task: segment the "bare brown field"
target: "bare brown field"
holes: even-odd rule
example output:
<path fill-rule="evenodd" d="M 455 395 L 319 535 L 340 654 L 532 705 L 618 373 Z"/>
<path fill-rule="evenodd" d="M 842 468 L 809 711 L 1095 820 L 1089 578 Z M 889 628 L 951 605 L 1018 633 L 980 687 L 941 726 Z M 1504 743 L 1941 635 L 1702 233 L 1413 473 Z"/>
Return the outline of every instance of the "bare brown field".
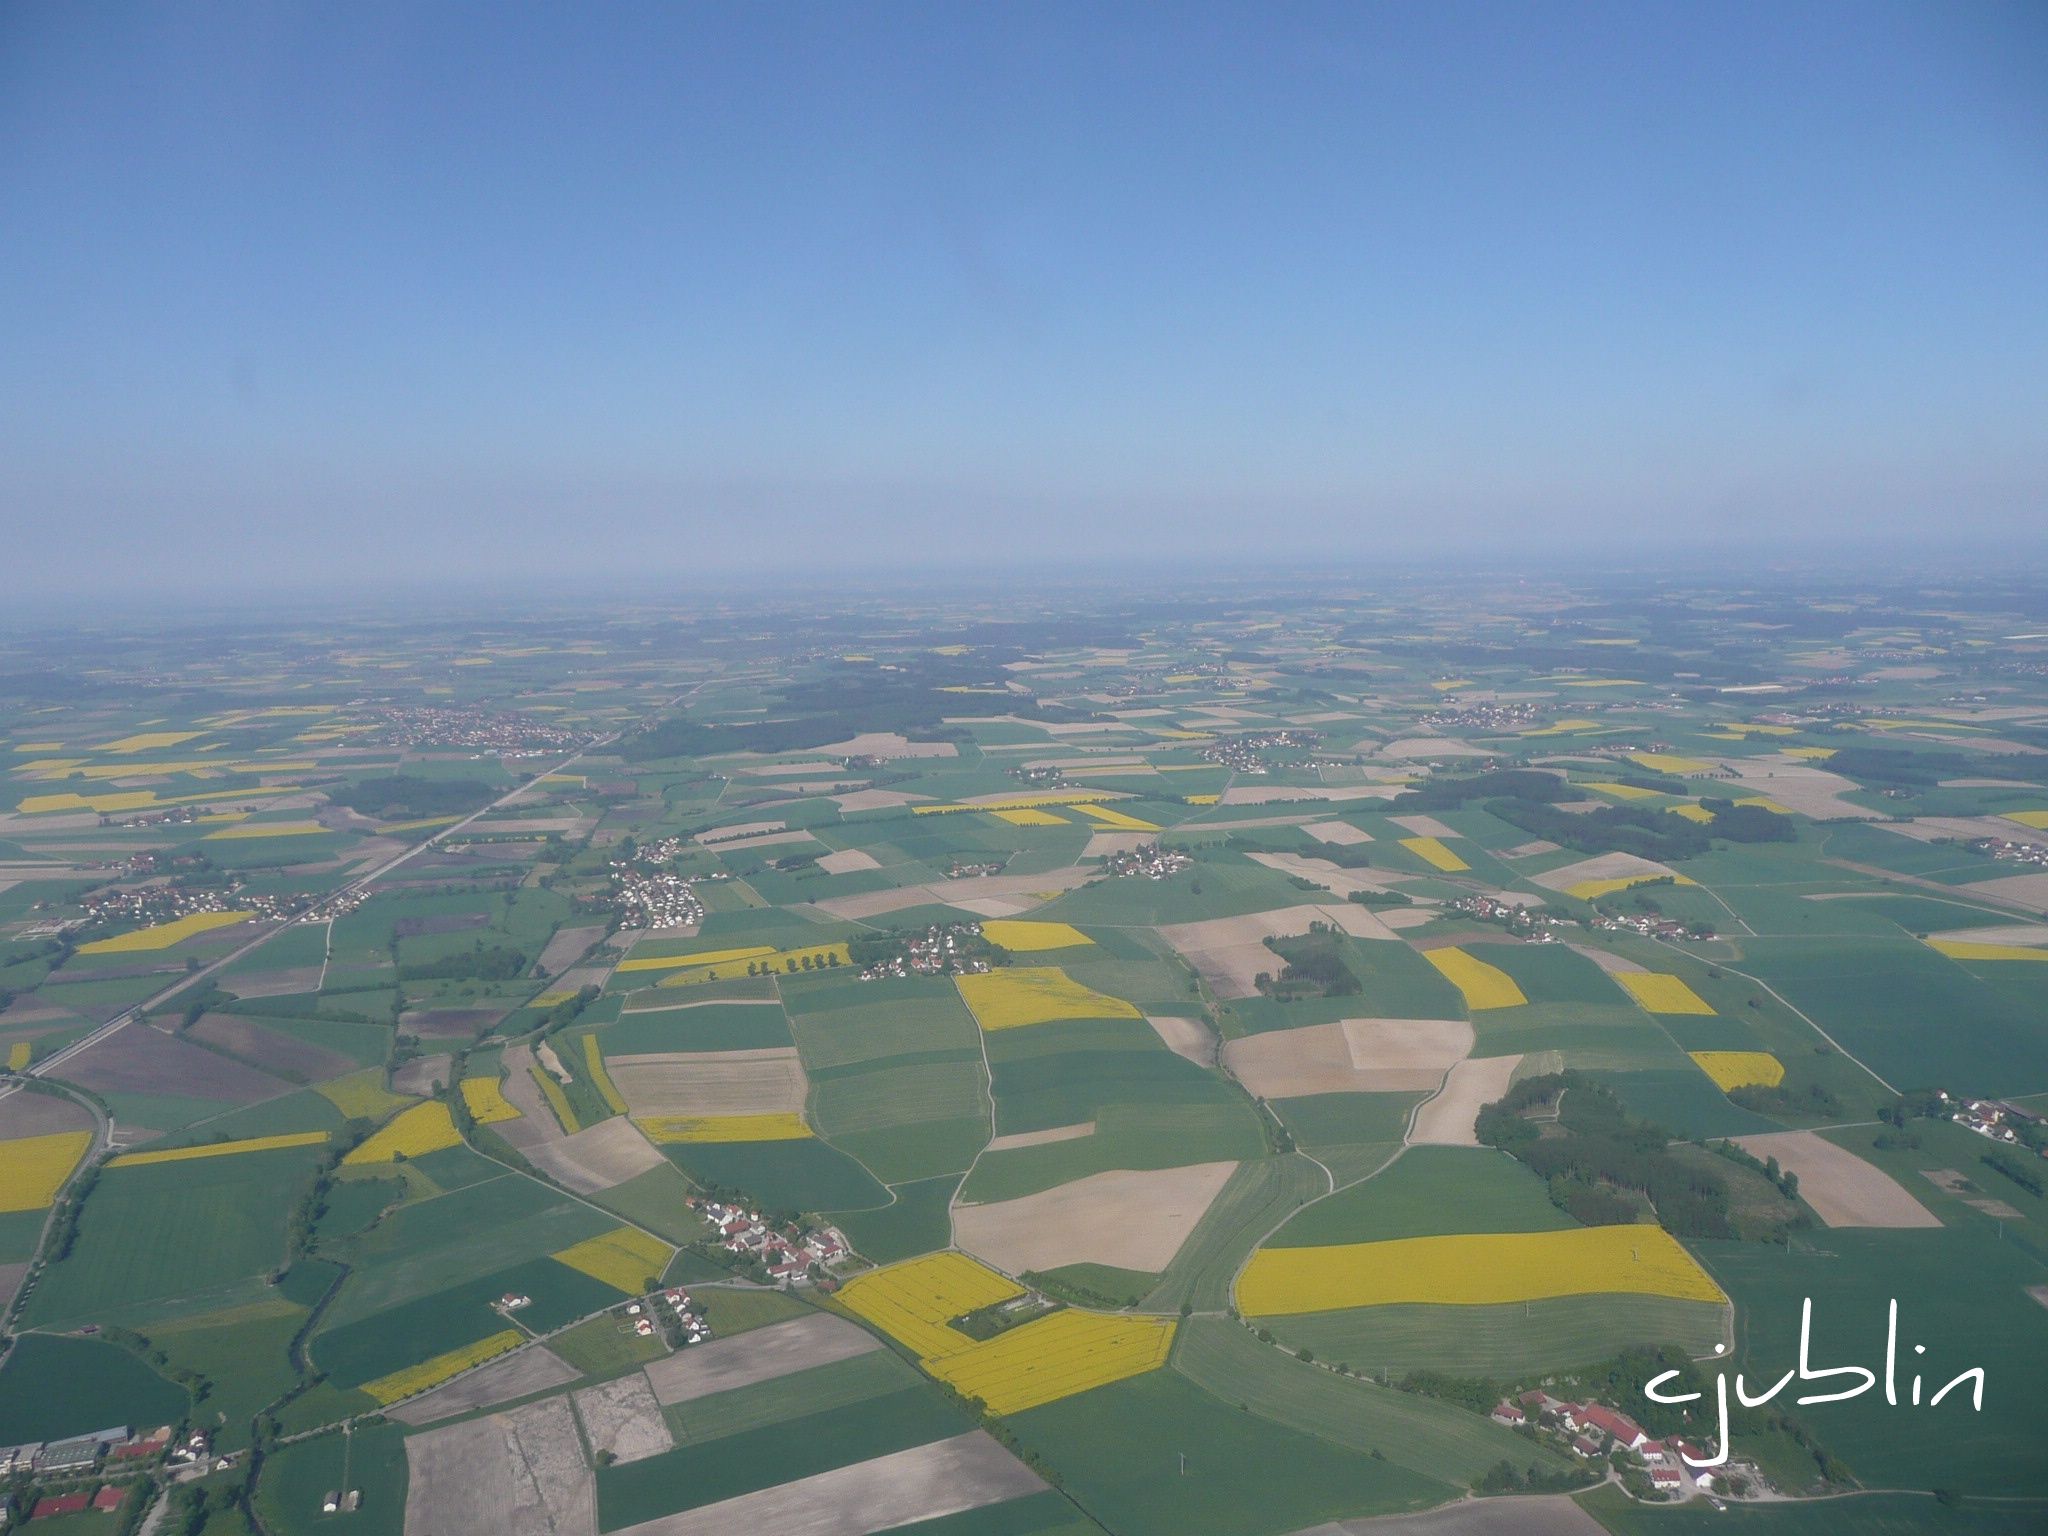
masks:
<path fill-rule="evenodd" d="M 1579 860 L 1556 869 L 1528 877 L 1536 884 L 1561 893 L 1584 882 L 1618 879 L 1643 879 L 1675 876 L 1677 872 L 1658 862 L 1623 852 L 1611 852 Z"/>
<path fill-rule="evenodd" d="M 1469 1498 L 1420 1513 L 1345 1520 L 1314 1527 L 1295 1536 L 1605 1536 L 1605 1527 L 1567 1495 L 1521 1496 Z"/>
<path fill-rule="evenodd" d="M 577 1194 L 590 1195 L 606 1190 L 663 1164 L 665 1160 L 628 1118 L 614 1117 L 569 1136 L 542 1134 L 519 1147 L 523 1156 L 538 1169 Z M 559 1132 L 550 1112 L 542 1107 L 537 1113 L 546 1130 Z M 536 1118 L 515 1100 L 529 1118 Z"/>
<path fill-rule="evenodd" d="M 584 1457 L 574 1416 L 566 1397 L 552 1397 L 499 1414 L 426 1431 L 405 1440 L 410 1473 L 403 1536 L 445 1536 L 486 1531 L 511 1536 L 595 1536 L 597 1525 L 595 1484 Z"/>
<path fill-rule="evenodd" d="M 792 1046 L 728 1052 L 662 1053 L 608 1057 L 605 1065 L 634 1116 L 710 1116 L 802 1112 L 809 1084 L 797 1052 Z"/>
<path fill-rule="evenodd" d="M 1647 968 L 1634 961 L 1592 945 L 1568 944 L 1568 948 L 1590 961 L 1608 974 L 1644 974 Z"/>
<path fill-rule="evenodd" d="M 953 1212 L 954 1239 L 961 1249 L 1012 1275 L 1089 1262 L 1146 1272 L 1164 1271 L 1238 1165 L 1224 1160 L 1159 1170 L 1114 1170 L 1096 1174 L 1022 1198 L 989 1204 L 956 1206 Z"/>
<path fill-rule="evenodd" d="M 2024 1213 L 2002 1200 L 1971 1192 L 1972 1181 L 1959 1170 L 1947 1169 L 1922 1170 L 1923 1176 L 1945 1192 L 1961 1200 L 1970 1207 L 1999 1220 L 2023 1219 Z"/>
<path fill-rule="evenodd" d="M 936 881 L 869 893 L 830 898 L 814 903 L 817 909 L 833 917 L 854 920 L 883 915 L 910 907 L 931 904 L 962 906 L 970 900 L 1028 898 L 1040 892 L 1064 891 L 1088 883 L 1101 875 L 1099 868 L 1074 866 L 1034 875 L 1001 875 Z"/>
<path fill-rule="evenodd" d="M 1201 1021 L 1189 1018 L 1165 1016 L 1147 1016 L 1147 1021 L 1162 1040 L 1176 1055 L 1206 1069 L 1216 1065 L 1219 1048 L 1217 1036 Z"/>
<path fill-rule="evenodd" d="M 1224 1044 L 1223 1063 L 1255 1096 L 1271 1099 L 1337 1092 L 1413 1092 L 1438 1090 L 1449 1070 L 1469 1053 L 1475 1039 L 1471 1024 L 1461 1020 L 1359 1019 L 1244 1036 Z"/>
<path fill-rule="evenodd" d="M 1157 840 L 1157 833 L 1102 831 L 1091 833 L 1080 857 L 1086 859 L 1106 858 L 1118 853 L 1130 852 Z"/>
<path fill-rule="evenodd" d="M 664 1406 L 671 1406 L 881 1349 L 880 1341 L 857 1325 L 840 1317 L 819 1313 L 691 1347 L 645 1366 L 645 1376 L 657 1400 Z"/>
<path fill-rule="evenodd" d="M 830 797 L 843 813 L 847 813 L 894 808 L 906 805 L 929 802 L 932 797 L 913 793 L 878 789 L 865 789 Z"/>
<path fill-rule="evenodd" d="M 1040 1479 L 986 1433 L 978 1430 L 951 1439 L 935 1442 L 625 1528 L 613 1536 L 725 1536 L 734 1531 L 774 1531 L 780 1536 L 863 1536 L 1022 1497 L 1046 1487 Z"/>
<path fill-rule="evenodd" d="M 393 1090 L 400 1093 L 423 1097 L 432 1095 L 435 1082 L 447 1085 L 453 1061 L 452 1052 L 437 1052 L 414 1057 L 395 1069 L 390 1077 Z"/>
<path fill-rule="evenodd" d="M 1777 1158 L 1780 1166 L 1798 1176 L 1800 1196 L 1829 1227 L 1910 1228 L 1940 1226 L 1938 1219 L 1882 1170 L 1809 1130 L 1738 1136 L 1735 1143 L 1759 1159 Z"/>
<path fill-rule="evenodd" d="M 293 1081 L 311 1083 L 324 1081 L 356 1070 L 356 1061 L 342 1053 L 266 1028 L 254 1020 L 231 1014 L 207 1013 L 186 1031 L 195 1040 L 227 1053 L 260 1070 Z"/>
<path fill-rule="evenodd" d="M 17 1092 L 0 1101 L 0 1141 L 93 1128 L 93 1115 L 81 1105 L 68 1098 L 42 1093 Z"/>
<path fill-rule="evenodd" d="M 1281 873 L 1310 881 L 1345 899 L 1356 893 L 1381 893 L 1394 890 L 1415 876 L 1402 874 L 1344 868 L 1326 859 L 1283 853 L 1252 852 L 1246 855 L 1255 862 Z"/>
<path fill-rule="evenodd" d="M 643 1374 L 634 1373 L 572 1393 L 572 1401 L 593 1455 L 609 1454 L 615 1464 L 631 1463 L 670 1450 L 674 1443 L 660 1406 Z"/>
<path fill-rule="evenodd" d="M 1302 802 L 1342 803 L 1390 799 L 1402 792 L 1401 786 L 1380 785 L 1315 786 L 1264 785 L 1234 787 L 1223 792 L 1219 803 L 1226 806 L 1239 806 Z"/>
<path fill-rule="evenodd" d="M 1093 1120 L 1084 1122 L 1032 1131 L 1012 1133 L 993 1137 L 987 1145 L 987 1150 L 993 1152 L 1084 1138 L 1095 1134 L 1096 1124 Z"/>
<path fill-rule="evenodd" d="M 535 1343 L 487 1364 L 446 1385 L 385 1410 L 387 1416 L 410 1426 L 424 1425 L 550 1389 L 577 1379 L 580 1373 L 542 1345 Z"/>
<path fill-rule="evenodd" d="M 1436 758 L 1486 756 L 1493 755 L 1489 750 L 1447 737 L 1408 737 L 1387 742 L 1377 749 L 1380 756 L 1400 761 L 1428 760 Z"/>
<path fill-rule="evenodd" d="M 555 933 L 541 952 L 538 964 L 544 975 L 553 977 L 581 959 L 590 948 L 605 937 L 606 929 L 602 924 L 561 928 Z"/>
<path fill-rule="evenodd" d="M 65 1080 L 96 1092 L 170 1095 L 236 1103 L 249 1102 L 290 1091 L 291 1083 L 177 1038 L 146 1024 L 133 1024 L 65 1062 L 60 1075 Z"/>
<path fill-rule="evenodd" d="M 1505 1096 L 1523 1056 L 1517 1055 L 1462 1060 L 1451 1067 L 1439 1092 L 1418 1107 L 1407 1141 L 1413 1145 L 1479 1146 L 1474 1127 L 1480 1108 Z"/>
<path fill-rule="evenodd" d="M 1392 823 L 1405 829 L 1414 836 L 1442 838 L 1456 838 L 1462 835 L 1431 815 L 1404 815 L 1389 817 Z"/>
<path fill-rule="evenodd" d="M 705 830 L 697 835 L 696 840 L 699 844 L 707 846 L 781 832 L 787 829 L 787 823 L 780 820 L 770 820 L 726 825 Z"/>
<path fill-rule="evenodd" d="M 867 756 L 888 759 L 911 758 L 950 758 L 958 755 L 956 746 L 950 741 L 914 742 L 895 732 L 865 732 L 838 743 L 830 744 L 815 749 L 828 758 Z"/>

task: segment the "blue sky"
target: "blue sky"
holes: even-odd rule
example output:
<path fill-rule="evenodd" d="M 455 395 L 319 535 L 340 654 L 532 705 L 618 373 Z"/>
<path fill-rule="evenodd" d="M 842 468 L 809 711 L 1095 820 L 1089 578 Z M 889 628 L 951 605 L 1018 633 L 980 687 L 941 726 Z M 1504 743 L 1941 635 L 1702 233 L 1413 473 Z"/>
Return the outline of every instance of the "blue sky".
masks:
<path fill-rule="evenodd" d="M 1400 556 L 1591 547 L 1619 553 L 1935 537 L 2042 554 L 2048 516 L 2048 10 L 2033 5 L 1526 5 L 1284 6 L 9 6 L 0 15 L 0 517 L 19 526 L 10 562 L 45 587 L 359 578 L 400 570 L 503 579 L 728 569 L 795 557 L 817 564 Z"/>

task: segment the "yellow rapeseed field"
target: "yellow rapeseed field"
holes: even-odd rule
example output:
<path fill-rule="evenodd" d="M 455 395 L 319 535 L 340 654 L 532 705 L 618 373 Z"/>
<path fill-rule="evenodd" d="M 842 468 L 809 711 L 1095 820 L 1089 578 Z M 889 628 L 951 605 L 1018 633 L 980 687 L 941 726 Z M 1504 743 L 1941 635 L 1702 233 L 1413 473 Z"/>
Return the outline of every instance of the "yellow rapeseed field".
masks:
<path fill-rule="evenodd" d="M 550 1074 L 538 1067 L 531 1067 L 530 1073 L 565 1133 L 574 1134 L 583 1128 L 560 1083 Z"/>
<path fill-rule="evenodd" d="M 2027 810 L 2015 812 L 2004 813 L 2002 818 L 2033 829 L 2048 830 L 2048 810 Z"/>
<path fill-rule="evenodd" d="M 998 810 L 993 813 L 997 819 L 1012 825 L 1025 826 L 1062 826 L 1070 824 L 1066 819 L 1049 811 L 1033 808 Z"/>
<path fill-rule="evenodd" d="M 728 980 L 745 974 L 748 966 L 756 967 L 761 974 L 828 968 L 835 962 L 844 966 L 851 960 L 848 945 L 842 942 L 783 949 L 768 949 L 757 955 L 715 965 L 706 964 L 674 972 L 661 978 L 657 985 L 669 988 L 697 985 L 712 980 Z"/>
<path fill-rule="evenodd" d="M 1473 685 L 1472 680 L 1467 678 L 1454 678 L 1445 680 L 1436 681 L 1431 684 L 1432 688 L 1438 691 L 1448 691 Z"/>
<path fill-rule="evenodd" d="M 1150 831 L 1160 830 L 1160 825 L 1105 806 L 1084 804 L 1078 804 L 1072 808 L 1080 814 L 1101 825 L 1119 830 Z"/>
<path fill-rule="evenodd" d="M 1784 1080 L 1783 1064 L 1770 1053 L 1755 1051 L 1697 1051 L 1690 1054 L 1695 1063 L 1725 1092 L 1744 1086 L 1775 1087 Z"/>
<path fill-rule="evenodd" d="M 192 739 L 203 733 L 195 731 L 160 731 L 138 733 L 101 746 L 95 749 L 105 753 L 130 754 L 140 751 L 168 748 Z"/>
<path fill-rule="evenodd" d="M 465 1105 L 473 1119 L 479 1124 L 492 1124 L 520 1117 L 520 1111 L 505 1098 L 498 1077 L 481 1077 L 463 1078 L 460 1088 Z"/>
<path fill-rule="evenodd" d="M 1716 1284 L 1676 1240 L 1658 1226 L 1643 1224 L 1535 1232 L 1455 1235 L 1328 1246 L 1259 1250 L 1238 1281 L 1238 1306 L 1247 1316 L 1272 1316 L 1396 1304 L 1494 1305 L 1574 1295 L 1633 1293 L 1711 1302 L 1726 1300 Z"/>
<path fill-rule="evenodd" d="M 312 1131 L 226 1141 L 184 1147 L 128 1153 L 112 1159 L 107 1166 L 114 1168 L 152 1165 L 322 1144 L 328 1140 L 328 1132 Z"/>
<path fill-rule="evenodd" d="M 1512 976 L 1456 947 L 1424 950 L 1424 958 L 1460 990 L 1469 1009 L 1479 1010 L 1525 1005 L 1528 1000 Z"/>
<path fill-rule="evenodd" d="M 1668 878 L 1676 885 L 1695 885 L 1695 881 L 1687 876 L 1674 874 L 1670 875 L 1638 875 L 1620 878 L 1581 881 L 1567 888 L 1566 894 L 1581 900 L 1591 901 L 1633 886 Z"/>
<path fill-rule="evenodd" d="M 409 1098 L 392 1093 L 385 1086 L 382 1068 L 371 1067 L 316 1085 L 315 1091 L 332 1103 L 345 1118 L 379 1120 L 412 1102 Z"/>
<path fill-rule="evenodd" d="M 1138 1009 L 1126 1001 L 1096 991 L 1073 980 L 1058 966 L 1008 968 L 955 978 L 960 993 L 984 1032 L 1069 1019 L 1143 1017 Z"/>
<path fill-rule="evenodd" d="M 256 916 L 252 911 L 236 911 L 195 913 L 161 924 L 78 946 L 81 954 L 125 953 L 163 950 L 195 935 L 248 920 Z"/>
<path fill-rule="evenodd" d="M 205 835 L 202 840 L 247 840 L 251 839 L 325 834 L 329 829 L 317 821 L 308 820 L 258 823 L 246 823 L 225 827 Z"/>
<path fill-rule="evenodd" d="M 1642 1008 L 1651 1013 L 1678 1015 L 1712 1015 L 1716 1012 L 1706 1001 L 1698 996 L 1682 978 L 1664 973 L 1617 973 L 1614 978 Z"/>
<path fill-rule="evenodd" d="M 32 1211 L 47 1208 L 94 1140 L 90 1131 L 71 1131 L 0 1141 L 0 1212 Z"/>
<path fill-rule="evenodd" d="M 1823 760 L 1834 755 L 1840 749 L 1817 747 L 1791 747 L 1783 749 L 1785 755 L 1812 760 Z"/>
<path fill-rule="evenodd" d="M 1689 803 L 1665 807 L 1668 812 L 1699 824 L 1710 824 L 1715 818 L 1715 813 L 1698 804 Z"/>
<path fill-rule="evenodd" d="M 391 1162 L 401 1154 L 409 1159 L 459 1145 L 460 1141 L 447 1105 L 438 1100 L 416 1105 L 406 1110 L 347 1154 L 343 1161 L 350 1166 Z"/>
<path fill-rule="evenodd" d="M 420 1393 L 496 1356 L 518 1348 L 526 1336 L 517 1330 L 507 1329 L 415 1365 L 365 1383 L 361 1389 L 382 1405 L 389 1405 Z"/>
<path fill-rule="evenodd" d="M 716 1116 L 657 1116 L 641 1118 L 635 1122 L 649 1138 L 659 1144 L 673 1144 L 809 1139 L 814 1134 L 799 1113 L 780 1112 L 746 1115 Z"/>
<path fill-rule="evenodd" d="M 1194 806 L 1207 806 L 1219 803 L 1221 796 L 1215 792 L 1207 794 L 1191 795 L 1184 797 L 1187 804 Z"/>
<path fill-rule="evenodd" d="M 583 1040 L 586 1063 L 592 1082 L 609 1109 L 616 1113 L 625 1114 L 628 1106 L 613 1082 L 605 1066 L 596 1035 L 586 1035 Z"/>
<path fill-rule="evenodd" d="M 947 814 L 965 812 L 999 812 L 1007 810 L 1033 809 L 1051 806 L 1076 806 L 1117 797 L 1113 791 L 1081 791 L 1064 790 L 1040 792 L 1006 797 L 972 803 L 941 803 L 915 806 L 914 815 Z"/>
<path fill-rule="evenodd" d="M 1656 797 L 1659 792 L 1654 790 L 1635 785 L 1616 782 L 1598 781 L 1589 781 L 1580 786 L 1617 798 L 1628 800 Z"/>
<path fill-rule="evenodd" d="M 1014 952 L 1037 952 L 1093 944 L 1086 935 L 1069 924 L 1046 921 L 989 920 L 982 924 L 983 935 L 992 943 Z"/>
<path fill-rule="evenodd" d="M 773 945 L 759 945 L 697 952 L 676 956 L 634 956 L 622 961 L 615 969 L 619 973 L 692 968 L 749 960 L 776 953 Z"/>
<path fill-rule="evenodd" d="M 658 1283 L 675 1251 L 671 1247 L 651 1235 L 636 1228 L 622 1226 L 552 1254 L 552 1259 L 629 1295 L 638 1295 Z"/>
<path fill-rule="evenodd" d="M 1712 765 L 1699 760 L 1677 755 L 1642 752 L 1629 753 L 1631 759 L 1640 765 L 1651 770 L 1681 776 L 1707 772 Z"/>
<path fill-rule="evenodd" d="M 837 1293 L 839 1302 L 912 1350 L 926 1365 L 973 1349 L 977 1341 L 946 1325 L 952 1319 L 1022 1294 L 1023 1287 L 963 1254 L 949 1251 L 897 1263 L 850 1280 Z"/>
<path fill-rule="evenodd" d="M 1152 1370 L 1167 1363 L 1177 1324 L 1163 1317 L 1110 1316 L 1068 1308 L 1001 1333 L 990 1340 L 930 1364 L 931 1373 L 998 1414 L 1012 1414 Z"/>
<path fill-rule="evenodd" d="M 1597 730 L 1601 728 L 1598 721 L 1582 718 L 1572 718 L 1558 721 L 1548 726 L 1523 730 L 1517 734 L 1524 737 L 1538 737 L 1574 733 L 1591 730 Z"/>
<path fill-rule="evenodd" d="M 1438 838 L 1425 836 L 1403 838 L 1399 840 L 1403 847 L 1436 869 L 1448 872 L 1466 871 L 1470 866 Z"/>
<path fill-rule="evenodd" d="M 2002 944 L 1939 939 L 1925 941 L 1937 952 L 1958 960 L 1979 961 L 2048 961 L 2048 949 Z"/>
<path fill-rule="evenodd" d="M 74 793 L 64 793 L 29 796 L 22 799 L 16 809 L 25 814 L 88 810 L 103 814 L 143 809 L 157 803 L 154 791 L 131 791 L 87 796 Z"/>
<path fill-rule="evenodd" d="M 8 1049 L 7 1066 L 10 1071 L 19 1071 L 29 1065 L 33 1054 L 33 1043 L 26 1040 L 19 1040 L 11 1043 Z"/>

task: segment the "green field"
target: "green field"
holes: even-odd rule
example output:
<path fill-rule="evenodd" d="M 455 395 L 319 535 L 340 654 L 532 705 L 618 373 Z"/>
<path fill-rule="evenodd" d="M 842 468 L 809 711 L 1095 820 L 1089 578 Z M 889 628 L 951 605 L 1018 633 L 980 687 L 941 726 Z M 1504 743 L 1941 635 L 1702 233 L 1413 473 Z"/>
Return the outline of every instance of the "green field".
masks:
<path fill-rule="evenodd" d="M 153 1427 L 161 1423 L 180 1424 L 188 1412 L 187 1392 L 160 1377 L 141 1359 L 110 1343 L 86 1339 L 30 1334 L 20 1337 L 0 1368 L 0 1444 L 55 1440 L 118 1425 Z"/>
<path fill-rule="evenodd" d="M 1220 1310 L 1230 1304 L 1230 1290 L 1236 1271 L 1258 1242 L 1293 1210 L 1328 1188 L 1323 1170 L 1301 1156 L 1287 1155 L 1249 1161 L 1235 1171 L 1188 1237 L 1144 1305 L 1148 1311 L 1175 1311 L 1185 1303 L 1203 1311 Z"/>
<path fill-rule="evenodd" d="M 1551 1203 L 1543 1180 L 1506 1155 L 1492 1149 L 1413 1146 L 1376 1176 L 1352 1185 L 1306 1207 L 1269 1240 L 1269 1247 L 1312 1246 L 1467 1233 L 1555 1230 L 1575 1225 L 1571 1218 Z"/>
<path fill-rule="evenodd" d="M 300 1441 L 278 1448 L 265 1457 L 254 1501 L 266 1527 L 277 1536 L 324 1536 L 340 1528 L 364 1536 L 401 1536 L 408 1476 L 401 1426 L 386 1423 Z M 321 1501 L 329 1491 L 361 1490 L 361 1508 L 345 1517 L 321 1515 Z"/>

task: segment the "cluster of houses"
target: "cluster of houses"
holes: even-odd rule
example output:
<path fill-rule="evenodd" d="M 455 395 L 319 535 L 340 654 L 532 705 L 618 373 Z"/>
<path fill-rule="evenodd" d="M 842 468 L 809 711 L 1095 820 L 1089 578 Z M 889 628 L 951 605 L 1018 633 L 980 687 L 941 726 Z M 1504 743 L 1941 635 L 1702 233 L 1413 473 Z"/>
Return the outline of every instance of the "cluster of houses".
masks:
<path fill-rule="evenodd" d="M 111 1512 L 121 1510 L 134 1477 L 161 1460 L 166 1467 L 193 1475 L 213 1468 L 207 1435 L 197 1431 L 174 1443 L 174 1429 L 168 1424 L 146 1432 L 134 1432 L 123 1424 L 60 1440 L 0 1447 L 0 1481 L 47 1480 L 58 1485 L 56 1490 L 39 1494 L 31 1486 L 24 1499 L 29 1521 L 90 1511 Z M 5 1526 L 7 1510 L 4 1496 L 0 1496 L 0 1526 Z"/>
<path fill-rule="evenodd" d="M 1556 929 L 1571 926 L 1566 920 L 1544 912 L 1540 908 L 1502 900 L 1482 893 L 1457 898 L 1448 905 L 1450 911 L 1479 921 L 1500 924 L 1510 935 L 1537 943 L 1556 942 Z"/>
<path fill-rule="evenodd" d="M 922 933 L 906 936 L 898 953 L 865 968 L 858 974 L 861 981 L 902 977 L 913 975 L 984 974 L 990 969 L 989 961 L 967 941 L 980 939 L 981 929 L 978 923 L 934 924 Z"/>
<path fill-rule="evenodd" d="M 379 710 L 374 717 L 378 739 L 410 747 L 453 747 L 501 749 L 504 756 L 554 755 L 554 750 L 583 744 L 587 737 L 574 730 L 552 725 L 523 714 L 472 708 L 426 707 L 396 707 Z"/>
<path fill-rule="evenodd" d="M 1248 775 L 1264 775 L 1270 770 L 1262 754 L 1271 751 L 1312 752 L 1321 739 L 1320 733 L 1297 728 L 1236 734 L 1220 739 L 1204 749 L 1201 755 L 1207 761 L 1225 766 L 1237 773 Z"/>
<path fill-rule="evenodd" d="M 768 1224 L 757 1210 L 691 1197 L 690 1202 L 718 1231 L 720 1244 L 729 1252 L 756 1257 L 779 1284 L 791 1285 L 808 1282 L 812 1265 L 827 1267 L 849 1256 L 851 1250 L 843 1234 L 835 1227 L 808 1229 L 790 1225 L 779 1229 Z"/>
<path fill-rule="evenodd" d="M 657 852 L 673 844 L 680 849 L 680 840 L 671 838 L 639 850 L 633 860 L 610 860 L 612 880 L 611 903 L 620 916 L 619 929 L 665 929 L 701 923 L 706 909 L 693 888 L 701 876 L 680 876 L 665 866 L 673 854 Z"/>
<path fill-rule="evenodd" d="M 1655 914 L 1610 914 L 1602 912 L 1590 919 L 1590 926 L 1597 931 L 1624 931 L 1668 941 L 1680 941 L 1688 939 L 1708 940 L 1715 937 L 1715 931 L 1710 925 L 1681 923 Z"/>
<path fill-rule="evenodd" d="M 1589 1460 L 1619 1452 L 1633 1454 L 1644 1467 L 1653 1490 L 1672 1496 L 1688 1496 L 1690 1490 L 1714 1491 L 1721 1468 L 1699 1470 L 1686 1465 L 1686 1457 L 1695 1462 L 1708 1460 L 1712 1451 L 1678 1437 L 1655 1439 L 1624 1413 L 1598 1402 L 1579 1403 L 1560 1399 L 1538 1389 L 1498 1403 L 1490 1417 L 1509 1427 L 1529 1426 L 1553 1434 L 1579 1459 Z"/>
<path fill-rule="evenodd" d="M 1447 708 L 1423 715 L 1417 723 L 1429 734 L 1459 735 L 1468 732 L 1483 734 L 1516 733 L 1546 722 L 1548 711 L 1527 703 L 1487 704 Z M 1454 704 L 1456 694 L 1446 695 L 1446 705 Z"/>
<path fill-rule="evenodd" d="M 2018 1145 L 2022 1141 L 2015 1124 L 2022 1121 L 2031 1126 L 2041 1125 L 2048 1117 L 2027 1108 L 2004 1101 L 1975 1099 L 1955 1100 L 1943 1090 L 1940 1095 L 1944 1105 L 1953 1105 L 1949 1117 L 1956 1123 L 1988 1139 L 2010 1145 Z"/>
<path fill-rule="evenodd" d="M 1106 872 L 1113 877 L 1135 877 L 1163 880 L 1190 867 L 1193 862 L 1192 856 L 1185 852 L 1162 849 L 1157 843 L 1146 843 L 1132 849 L 1112 852 L 1105 861 Z"/>
<path fill-rule="evenodd" d="M 1989 856 L 1996 860 L 2048 868 L 2048 847 L 2039 842 L 2008 838 L 1983 838 L 1968 844 L 1972 851 Z"/>

